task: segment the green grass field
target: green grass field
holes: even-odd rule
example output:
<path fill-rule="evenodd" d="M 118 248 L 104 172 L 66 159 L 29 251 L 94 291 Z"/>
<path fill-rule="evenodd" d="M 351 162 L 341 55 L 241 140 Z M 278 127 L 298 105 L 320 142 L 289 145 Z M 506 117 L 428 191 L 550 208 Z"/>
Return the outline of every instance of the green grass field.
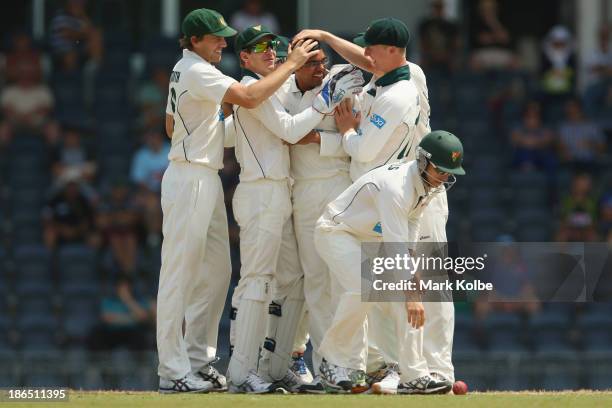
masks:
<path fill-rule="evenodd" d="M 306 395 L 281 395 L 251 396 L 222 394 L 162 395 L 152 392 L 82 392 L 70 391 L 69 402 L 48 404 L 40 403 L 1 403 L 2 408 L 9 407 L 40 407 L 44 405 L 58 408 L 63 407 L 130 407 L 139 408 L 160 407 L 179 408 L 183 407 L 204 408 L 212 407 L 217 408 L 296 408 L 300 407 L 333 408 L 351 407 L 349 408 L 410 407 L 426 408 L 457 407 L 515 407 L 519 408 L 538 407 L 570 407 L 574 408 L 591 407 L 612 407 L 612 392 L 600 392 L 586 391 L 553 393 L 549 392 L 507 392 L 473 393 L 462 396 L 447 395 L 441 396 L 417 396 L 329 395 L 320 396 Z"/>

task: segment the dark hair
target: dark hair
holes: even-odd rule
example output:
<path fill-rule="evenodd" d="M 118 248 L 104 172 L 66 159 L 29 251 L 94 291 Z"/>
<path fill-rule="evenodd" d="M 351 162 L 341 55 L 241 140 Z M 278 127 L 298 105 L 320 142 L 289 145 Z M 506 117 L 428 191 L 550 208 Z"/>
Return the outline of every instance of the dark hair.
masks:
<path fill-rule="evenodd" d="M 179 44 L 182 49 L 187 49 L 191 51 L 193 51 L 193 45 L 191 42 L 191 38 L 186 36 L 182 36 L 179 40 Z M 203 35 L 199 36 L 196 36 L 197 40 L 200 40 L 205 36 Z"/>

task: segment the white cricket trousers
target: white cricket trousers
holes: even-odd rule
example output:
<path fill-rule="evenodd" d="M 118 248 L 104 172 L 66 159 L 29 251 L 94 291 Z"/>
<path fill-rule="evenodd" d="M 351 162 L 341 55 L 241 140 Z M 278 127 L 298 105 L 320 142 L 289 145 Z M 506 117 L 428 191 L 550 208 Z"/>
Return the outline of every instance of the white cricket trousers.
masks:
<path fill-rule="evenodd" d="M 434 302 L 424 302 L 425 318 L 423 352 L 430 371 L 440 373 L 454 383 L 454 367 L 452 361 L 452 354 L 455 318 L 454 317 L 454 304 L 452 300 L 452 293 L 448 292 L 449 297 L 448 301 Z M 435 249 L 433 243 L 440 243 L 439 248 L 443 248 L 447 242 L 446 227 L 449 213 L 446 192 L 436 194 L 422 215 L 420 227 L 420 235 L 425 248 L 429 250 Z"/>
<path fill-rule="evenodd" d="M 231 270 L 227 218 L 221 181 L 216 170 L 204 166 L 172 161 L 163 176 L 161 194 L 161 203 L 163 214 L 163 228 L 162 261 L 157 301 L 157 343 L 159 358 L 158 375 L 170 379 L 180 379 L 190 372 L 196 372 L 216 357 L 219 323 L 224 306 L 231 276 Z M 185 319 L 185 334 L 181 331 Z"/>
<path fill-rule="evenodd" d="M 423 302 L 425 313 L 425 324 L 423 330 L 423 356 L 427 363 L 430 372 L 438 372 L 454 383 L 454 368 L 452 362 L 452 352 L 454 328 L 454 305 L 451 298 L 447 301 Z M 392 324 L 380 317 L 385 316 L 386 311 L 379 307 L 373 307 L 368 316 L 370 328 L 369 339 L 368 371 L 373 371 L 385 363 L 397 362 L 399 345 L 394 342 L 395 338 Z M 448 210 L 446 193 L 438 193 L 425 209 L 420 222 L 419 235 L 421 239 L 416 250 L 416 254 L 432 255 L 431 251 L 436 247 L 435 243 L 440 243 L 439 247 L 444 247 L 447 241 L 445 229 L 448 216 Z"/>
<path fill-rule="evenodd" d="M 233 199 L 233 209 L 236 220 L 240 228 L 240 254 L 241 262 L 240 279 L 233 293 L 232 300 L 232 306 L 238 309 L 245 285 L 251 279 L 263 277 L 270 280 L 274 279 L 273 290 L 269 295 L 270 299 L 285 296 L 297 280 L 303 275 L 299 265 L 297 245 L 291 215 L 292 209 L 288 181 L 264 180 L 256 181 L 239 183 L 235 191 Z"/>
<path fill-rule="evenodd" d="M 232 306 L 237 309 L 233 339 L 234 349 L 229 368 L 230 378 L 236 384 L 241 384 L 245 379 L 248 372 L 257 368 L 259 347 L 263 344 L 268 316 L 268 304 L 273 299 L 286 297 L 302 277 L 297 252 L 297 248 L 291 215 L 292 210 L 288 180 L 258 180 L 247 182 L 241 182 L 236 189 L 233 200 L 234 215 L 240 227 L 240 251 L 241 263 L 240 278 L 232 297 Z"/>
<path fill-rule="evenodd" d="M 315 231 L 315 245 L 320 255 L 326 262 L 333 277 L 332 303 L 338 303 L 331 325 L 325 334 L 319 351 L 323 358 L 336 365 L 353 369 L 365 370 L 368 352 L 368 326 L 366 322 L 369 310 L 378 303 L 361 301 L 361 263 L 362 259 L 361 242 L 354 236 L 344 231 L 328 230 L 319 227 Z M 390 302 L 380 306 L 390 312 L 384 316 L 393 324 L 397 340 L 395 344 L 400 344 L 399 353 L 399 361 L 403 381 L 409 381 L 427 374 L 427 365 L 422 356 L 423 329 L 413 329 L 408 323 L 404 302 Z"/>
<path fill-rule="evenodd" d="M 314 351 L 313 356 L 313 368 L 318 371 L 321 361 L 321 357 L 317 351 L 325 333 L 331 323 L 335 309 L 331 302 L 331 281 L 330 272 L 324 260 L 319 255 L 314 244 L 315 227 L 318 219 L 322 214 L 326 206 L 340 195 L 352 183 L 347 171 L 328 178 L 307 180 L 296 180 L 293 189 L 293 218 L 299 253 L 299 257 L 304 276 L 304 292 L 307 308 L 308 330 Z M 304 347 L 301 342 L 306 340 L 299 331 L 295 346 L 296 349 Z"/>

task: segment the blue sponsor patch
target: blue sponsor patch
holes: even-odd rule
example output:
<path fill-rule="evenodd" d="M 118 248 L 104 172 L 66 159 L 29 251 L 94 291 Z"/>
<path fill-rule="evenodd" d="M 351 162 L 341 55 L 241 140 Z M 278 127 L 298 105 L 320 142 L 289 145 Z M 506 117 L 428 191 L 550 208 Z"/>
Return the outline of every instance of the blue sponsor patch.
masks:
<path fill-rule="evenodd" d="M 218 113 L 218 120 L 220 121 L 224 121 L 224 114 L 223 109 L 220 109 Z"/>
<path fill-rule="evenodd" d="M 380 222 L 379 222 L 374 226 L 373 231 L 374 231 L 380 234 L 382 234 L 382 227 Z"/>
<path fill-rule="evenodd" d="M 372 114 L 370 117 L 370 122 L 374 124 L 377 128 L 381 129 L 386 123 L 386 120 L 380 116 L 376 114 Z"/>

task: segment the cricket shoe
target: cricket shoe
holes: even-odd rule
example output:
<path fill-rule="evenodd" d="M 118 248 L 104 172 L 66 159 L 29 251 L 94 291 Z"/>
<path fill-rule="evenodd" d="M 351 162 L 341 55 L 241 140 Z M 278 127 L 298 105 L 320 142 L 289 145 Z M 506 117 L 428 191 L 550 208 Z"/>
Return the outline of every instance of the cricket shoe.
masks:
<path fill-rule="evenodd" d="M 384 371 L 384 376 L 381 378 L 376 378 L 374 382 L 371 383 L 371 392 L 374 394 L 397 394 L 400 381 L 399 368 L 396 364 L 391 364 L 382 369 L 377 371 Z"/>
<path fill-rule="evenodd" d="M 311 373 L 306 364 L 303 353 L 295 353 L 292 357 L 293 363 L 292 361 L 291 369 L 294 373 L 300 377 L 303 383 L 309 383 L 313 381 L 313 377 Z"/>
<path fill-rule="evenodd" d="M 448 392 L 451 390 L 454 382 L 448 379 L 448 378 L 441 374 L 437 372 L 431 372 L 430 375 L 431 378 L 439 382 L 445 382 L 449 384 L 450 385 L 450 389 Z"/>
<path fill-rule="evenodd" d="M 230 393 L 264 394 L 269 393 L 273 393 L 283 389 L 278 387 L 272 383 L 267 382 L 263 379 L 255 372 L 252 371 L 248 373 L 245 381 L 241 384 L 238 385 L 233 383 L 232 381 L 229 382 L 228 391 Z"/>
<path fill-rule="evenodd" d="M 159 393 L 163 394 L 184 393 L 202 393 L 209 392 L 213 387 L 212 383 L 190 373 L 180 379 L 173 380 L 160 377 L 159 388 Z"/>
<path fill-rule="evenodd" d="M 388 368 L 389 367 L 385 364 L 384 366 L 374 371 L 373 371 L 366 373 L 367 379 L 368 384 L 370 384 L 370 386 L 375 383 L 383 380 L 387 374 Z"/>
<path fill-rule="evenodd" d="M 213 387 L 210 391 L 217 392 L 227 391 L 227 380 L 225 376 L 220 373 L 213 365 L 214 364 L 219 361 L 219 357 L 205 365 L 199 372 L 195 373 L 204 380 L 212 383 Z"/>
<path fill-rule="evenodd" d="M 425 375 L 411 381 L 399 384 L 397 393 L 402 394 L 446 394 L 453 388 L 449 381 L 441 381 L 434 379 L 429 375 Z"/>
<path fill-rule="evenodd" d="M 369 384 L 367 382 L 367 378 L 366 373 L 362 370 L 349 369 L 349 377 L 352 383 L 351 393 L 357 394 L 365 392 L 370 388 Z"/>
<path fill-rule="evenodd" d="M 320 368 L 321 378 L 323 384 L 327 392 L 332 393 L 350 393 L 353 387 L 353 383 L 349 375 L 350 369 L 332 364 L 324 360 L 321 364 Z"/>
<path fill-rule="evenodd" d="M 308 384 L 302 380 L 300 376 L 296 375 L 292 369 L 288 369 L 286 375 L 281 379 L 274 382 L 274 384 L 277 388 L 281 388 L 291 393 L 296 393 L 300 392 L 301 386 Z"/>
<path fill-rule="evenodd" d="M 324 385 L 320 376 L 316 375 L 312 382 L 301 385 L 299 389 L 299 393 L 314 394 L 326 394 L 326 389 Z"/>

